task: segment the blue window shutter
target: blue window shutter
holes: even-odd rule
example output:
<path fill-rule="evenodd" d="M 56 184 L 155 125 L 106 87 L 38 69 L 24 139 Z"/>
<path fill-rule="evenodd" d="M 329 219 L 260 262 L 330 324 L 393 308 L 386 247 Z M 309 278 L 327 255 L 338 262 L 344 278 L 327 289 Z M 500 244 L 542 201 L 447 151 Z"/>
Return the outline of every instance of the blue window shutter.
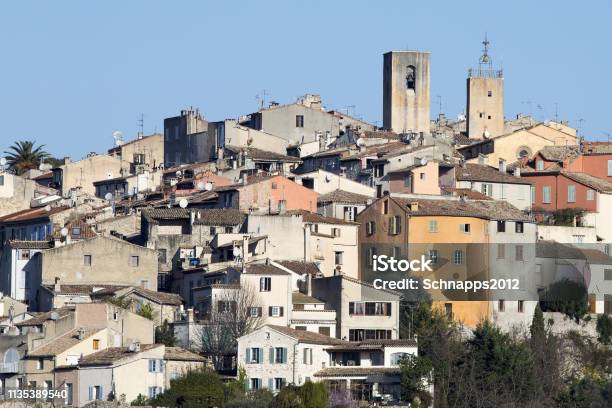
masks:
<path fill-rule="evenodd" d="M 275 360 L 274 352 L 274 348 L 272 346 L 269 350 L 269 360 L 270 364 L 274 364 Z"/>
<path fill-rule="evenodd" d="M 273 378 L 269 378 L 268 386 L 269 390 L 273 390 L 274 388 L 274 380 Z"/>
<path fill-rule="evenodd" d="M 265 349 L 261 348 L 259 350 L 258 362 L 259 364 L 263 363 L 263 356 L 264 350 Z"/>
<path fill-rule="evenodd" d="M 248 348 L 246 350 L 246 362 L 247 364 L 250 363 L 251 350 L 252 349 Z"/>
<path fill-rule="evenodd" d="M 103 386 L 100 386 L 100 396 L 99 394 L 98 399 L 103 400 L 101 399 L 105 399 L 104 396 Z"/>
<path fill-rule="evenodd" d="M 90 386 L 89 389 L 89 399 L 90 401 L 93 400 L 93 386 Z"/>
<path fill-rule="evenodd" d="M 282 351 L 283 349 L 283 356 L 282 361 L 283 363 L 287 363 L 287 359 L 288 353 L 287 348 L 283 348 Z"/>
<path fill-rule="evenodd" d="M 159 369 L 162 374 L 164 371 L 164 362 L 165 364 L 164 360 L 159 360 Z"/>

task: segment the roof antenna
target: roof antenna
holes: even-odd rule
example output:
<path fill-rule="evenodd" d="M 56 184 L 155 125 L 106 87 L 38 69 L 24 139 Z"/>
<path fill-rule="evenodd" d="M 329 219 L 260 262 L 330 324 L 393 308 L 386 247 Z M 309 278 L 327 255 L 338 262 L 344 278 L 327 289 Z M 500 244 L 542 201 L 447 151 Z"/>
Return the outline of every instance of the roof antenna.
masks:
<path fill-rule="evenodd" d="M 144 136 L 144 115 L 145 114 L 141 113 L 137 121 L 138 125 L 140 129 L 138 136 L 140 136 L 137 138 L 140 138 Z"/>

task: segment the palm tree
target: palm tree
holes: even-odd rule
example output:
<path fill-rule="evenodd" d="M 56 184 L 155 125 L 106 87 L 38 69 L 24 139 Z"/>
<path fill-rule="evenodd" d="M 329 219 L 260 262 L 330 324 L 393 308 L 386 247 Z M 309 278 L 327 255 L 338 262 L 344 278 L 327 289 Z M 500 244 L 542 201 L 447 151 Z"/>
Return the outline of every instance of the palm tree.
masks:
<path fill-rule="evenodd" d="M 46 159 L 51 157 L 47 152 L 43 150 L 44 144 L 35 148 L 33 141 L 19 141 L 9 148 L 9 151 L 5 151 L 7 162 L 9 166 L 16 174 L 20 175 L 31 169 L 36 169 Z"/>

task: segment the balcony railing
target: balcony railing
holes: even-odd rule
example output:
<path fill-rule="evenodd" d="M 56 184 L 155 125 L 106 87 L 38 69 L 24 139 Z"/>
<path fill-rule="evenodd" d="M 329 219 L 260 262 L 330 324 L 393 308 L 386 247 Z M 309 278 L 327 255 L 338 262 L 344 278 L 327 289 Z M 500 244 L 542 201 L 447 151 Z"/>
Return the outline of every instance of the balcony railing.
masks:
<path fill-rule="evenodd" d="M 0 373 L 18 373 L 19 371 L 19 363 L 17 360 L 16 362 L 0 363 Z"/>
<path fill-rule="evenodd" d="M 497 70 L 490 68 L 483 68 L 480 67 L 476 68 L 472 68 L 468 70 L 468 78 L 503 78 L 503 70 Z"/>

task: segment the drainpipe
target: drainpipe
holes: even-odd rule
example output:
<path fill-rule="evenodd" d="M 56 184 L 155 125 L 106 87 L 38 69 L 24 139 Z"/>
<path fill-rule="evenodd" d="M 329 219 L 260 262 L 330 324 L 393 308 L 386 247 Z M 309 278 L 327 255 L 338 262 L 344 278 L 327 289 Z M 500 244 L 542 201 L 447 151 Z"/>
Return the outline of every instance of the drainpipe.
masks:
<path fill-rule="evenodd" d="M 297 343 L 296 342 L 293 346 L 293 355 L 292 374 L 292 381 L 294 385 L 296 385 L 295 381 L 296 371 L 296 356 L 297 352 L 296 347 L 297 347 Z"/>

